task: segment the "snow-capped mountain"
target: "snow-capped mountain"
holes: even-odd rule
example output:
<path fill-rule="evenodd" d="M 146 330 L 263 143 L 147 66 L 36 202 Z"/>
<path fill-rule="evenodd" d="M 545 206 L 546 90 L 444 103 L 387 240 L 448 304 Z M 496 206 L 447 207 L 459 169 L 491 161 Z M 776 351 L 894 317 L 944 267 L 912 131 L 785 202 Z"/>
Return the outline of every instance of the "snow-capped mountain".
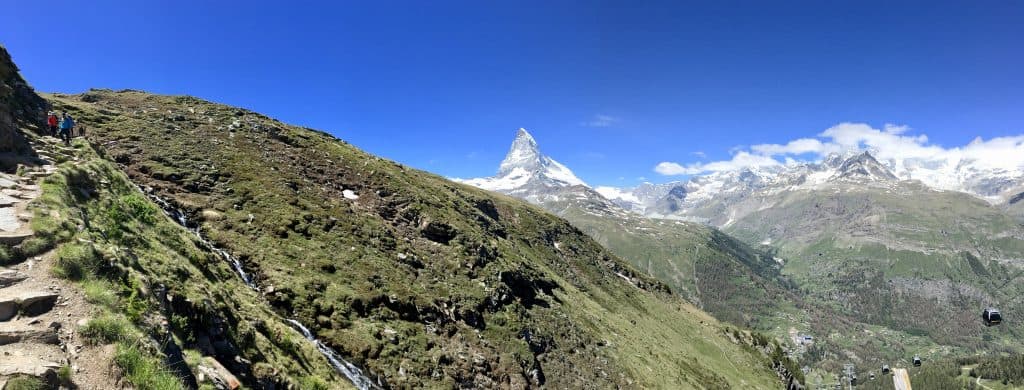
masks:
<path fill-rule="evenodd" d="M 841 164 L 832 180 L 850 180 L 887 181 L 899 180 L 889 170 L 881 164 L 868 152 L 863 153 L 848 159 Z"/>
<path fill-rule="evenodd" d="M 578 187 L 578 191 L 593 192 L 586 184 L 564 165 L 541 153 L 537 143 L 527 130 L 520 128 L 505 159 L 501 162 L 497 175 L 492 177 L 471 179 L 455 179 L 455 180 L 484 189 L 507 194 L 525 199 L 533 203 L 541 203 L 558 199 L 564 188 Z"/>
<path fill-rule="evenodd" d="M 487 178 L 456 180 L 485 189 L 512 195 L 559 212 L 567 201 L 619 212 L 624 210 L 649 217 L 688 220 L 724 226 L 758 208 L 771 207 L 777 200 L 775 195 L 795 191 L 835 191 L 850 186 L 861 188 L 874 188 L 882 192 L 893 192 L 912 184 L 931 190 L 964 192 L 996 204 L 1006 203 L 1012 196 L 1024 190 L 1024 170 L 1001 166 L 991 166 L 967 159 L 926 160 L 922 159 L 878 159 L 869 151 L 851 151 L 831 154 L 816 162 L 789 162 L 785 164 L 711 173 L 680 181 L 661 184 L 644 183 L 634 188 L 597 187 L 592 189 L 566 166 L 543 154 L 534 138 L 524 129 L 519 129 L 508 153 L 500 165 L 497 175 Z"/>
<path fill-rule="evenodd" d="M 706 210 L 709 203 L 726 206 L 715 209 L 726 213 L 730 203 L 753 196 L 766 196 L 784 191 L 815 190 L 839 183 L 849 183 L 883 188 L 915 181 L 933 190 L 964 192 L 994 204 L 1005 203 L 1010 197 L 1024 189 L 1024 169 L 985 165 L 975 160 L 963 159 L 950 160 L 896 159 L 879 160 L 869 151 L 830 154 L 819 162 L 799 163 L 716 172 L 705 175 L 692 177 L 688 180 L 661 184 L 644 183 L 634 188 L 597 187 L 597 191 L 623 208 L 652 217 L 708 220 L 704 217 L 694 216 L 693 210 Z"/>

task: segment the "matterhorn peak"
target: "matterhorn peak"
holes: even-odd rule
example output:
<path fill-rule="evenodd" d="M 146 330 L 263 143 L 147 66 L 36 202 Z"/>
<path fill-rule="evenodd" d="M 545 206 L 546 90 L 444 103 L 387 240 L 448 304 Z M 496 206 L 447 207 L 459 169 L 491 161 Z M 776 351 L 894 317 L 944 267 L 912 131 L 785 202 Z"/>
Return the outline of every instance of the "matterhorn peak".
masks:
<path fill-rule="evenodd" d="M 568 168 L 551 158 L 542 154 L 535 139 L 526 129 L 520 128 L 505 158 L 501 163 L 497 176 L 486 178 L 459 180 L 465 183 L 489 190 L 502 192 L 522 197 L 535 202 L 543 198 L 545 194 L 549 194 L 562 188 L 587 185 L 577 177 Z"/>
<path fill-rule="evenodd" d="M 543 157 L 541 154 L 537 143 L 530 133 L 525 128 L 519 128 L 511 147 L 505 158 L 500 165 L 498 176 L 507 175 L 516 168 L 521 168 L 527 171 L 533 171 L 542 168 L 543 162 Z"/>

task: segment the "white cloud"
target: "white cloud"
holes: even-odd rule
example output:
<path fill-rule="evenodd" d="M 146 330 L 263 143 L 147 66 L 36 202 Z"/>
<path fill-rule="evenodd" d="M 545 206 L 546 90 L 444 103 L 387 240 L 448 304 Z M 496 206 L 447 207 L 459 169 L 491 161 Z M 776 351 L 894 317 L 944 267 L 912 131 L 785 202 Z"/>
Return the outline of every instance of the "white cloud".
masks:
<path fill-rule="evenodd" d="M 929 143 L 928 136 L 908 134 L 912 129 L 903 125 L 885 124 L 880 130 L 863 123 L 840 123 L 825 130 L 813 137 L 796 139 L 783 144 L 761 144 L 748 147 L 739 147 L 731 150 L 733 157 L 728 160 L 705 163 L 682 164 L 674 162 L 660 162 L 654 170 L 663 175 L 687 175 L 747 168 L 797 163 L 811 155 L 812 160 L 820 159 L 832 153 L 853 152 L 868 150 L 879 159 L 893 162 L 897 170 L 924 164 L 954 166 L 965 160 L 973 161 L 978 166 L 1011 170 L 1024 168 L 1024 135 L 995 138 L 987 140 L 976 138 L 967 145 L 947 148 Z"/>
<path fill-rule="evenodd" d="M 797 154 L 812 153 L 820 153 L 824 150 L 825 146 L 822 142 L 816 139 L 808 138 L 802 138 L 790 142 L 784 145 L 774 144 L 761 144 L 752 146 L 751 150 L 756 153 L 763 155 Z"/>
<path fill-rule="evenodd" d="M 605 186 L 599 186 L 594 188 L 594 190 L 604 197 L 608 199 L 619 199 L 639 203 L 639 200 L 636 196 L 629 192 L 627 192 L 615 187 Z"/>
<path fill-rule="evenodd" d="M 674 162 L 661 162 L 655 166 L 654 171 L 660 174 L 665 175 L 679 175 L 690 174 L 686 168 L 679 164 Z"/>
<path fill-rule="evenodd" d="M 689 175 L 709 172 L 728 171 L 751 167 L 759 167 L 779 165 L 778 161 L 770 157 L 761 155 L 752 154 L 744 151 L 740 151 L 734 155 L 731 160 L 720 161 L 703 164 L 701 163 L 695 163 L 684 166 L 674 162 L 661 162 L 655 167 L 655 171 L 663 175 Z"/>
<path fill-rule="evenodd" d="M 581 123 L 582 126 L 591 127 L 610 127 L 617 123 L 619 119 L 615 117 L 601 114 L 596 114 L 591 120 L 585 121 Z"/>

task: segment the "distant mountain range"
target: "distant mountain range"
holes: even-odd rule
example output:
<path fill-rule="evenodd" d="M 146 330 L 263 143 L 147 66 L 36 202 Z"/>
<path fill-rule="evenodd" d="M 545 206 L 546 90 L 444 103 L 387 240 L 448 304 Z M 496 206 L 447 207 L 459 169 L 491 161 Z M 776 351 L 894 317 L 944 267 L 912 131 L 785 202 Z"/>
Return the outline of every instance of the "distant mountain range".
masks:
<path fill-rule="evenodd" d="M 583 195 L 588 187 L 605 199 L 612 201 L 624 209 L 649 217 L 699 221 L 718 226 L 727 224 L 728 218 L 721 220 L 705 212 L 712 202 L 729 204 L 752 195 L 764 195 L 787 191 L 822 189 L 830 183 L 843 182 L 877 187 L 893 185 L 897 182 L 917 182 L 932 190 L 962 192 L 980 198 L 991 204 L 1008 207 L 1024 198 L 1024 167 L 1001 166 L 967 158 L 945 159 L 901 158 L 878 160 L 868 151 L 853 151 L 831 154 L 818 162 L 792 162 L 782 165 L 716 172 L 691 177 L 687 180 L 659 184 L 645 183 L 628 189 L 606 186 L 590 187 L 566 166 L 541 153 L 535 139 L 524 129 L 519 129 L 513 144 L 495 177 L 456 180 L 482 188 L 519 197 L 538 204 L 553 200 L 566 188 L 580 186 L 575 192 Z"/>
<path fill-rule="evenodd" d="M 855 183 L 870 186 L 890 186 L 898 182 L 917 182 L 931 190 L 963 192 L 995 205 L 1005 204 L 1024 193 L 1024 167 L 993 166 L 977 160 L 926 160 L 913 158 L 878 160 L 868 151 L 851 151 L 843 154 L 833 153 L 819 162 L 809 162 L 717 172 L 693 177 L 688 180 L 658 184 L 645 183 L 633 188 L 597 187 L 596 192 L 628 209 L 650 217 L 687 219 L 722 225 L 728 222 L 707 215 L 705 211 L 712 200 L 727 203 L 757 194 L 764 195 L 785 191 L 816 190 L 835 182 Z"/>
<path fill-rule="evenodd" d="M 816 347 L 800 352 L 802 363 L 831 372 L 845 362 L 883 364 L 916 352 L 932 357 L 991 351 L 1021 351 L 1024 328 L 1018 323 L 991 330 L 978 326 L 977 314 L 987 305 L 998 305 L 1012 312 L 1024 311 L 1024 300 L 1014 298 L 1024 292 L 1024 229 L 1020 224 L 1024 211 L 1024 175 L 1021 170 L 969 160 L 927 161 L 912 158 L 879 160 L 870 150 L 830 154 L 820 161 L 717 172 L 667 184 L 643 184 L 633 188 L 589 187 L 563 165 L 542 154 L 532 136 L 521 128 L 496 177 L 458 181 L 529 200 L 563 217 L 621 257 L 673 287 L 676 291 L 720 318 L 771 332 L 782 340 L 789 331 L 821 336 Z M 872 337 L 857 337 L 858 332 L 869 332 Z"/>

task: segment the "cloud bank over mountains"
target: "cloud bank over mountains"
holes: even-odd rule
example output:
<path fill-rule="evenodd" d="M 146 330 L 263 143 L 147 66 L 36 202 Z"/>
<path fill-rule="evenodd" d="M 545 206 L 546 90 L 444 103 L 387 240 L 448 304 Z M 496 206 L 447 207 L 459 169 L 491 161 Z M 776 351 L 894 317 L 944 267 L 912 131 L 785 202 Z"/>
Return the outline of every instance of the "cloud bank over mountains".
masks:
<path fill-rule="evenodd" d="M 682 164 L 668 161 L 657 164 L 653 170 L 663 175 L 690 175 L 774 166 L 820 160 L 832 153 L 841 153 L 869 151 L 880 160 L 890 161 L 899 168 L 906 164 L 954 166 L 968 162 L 975 166 L 990 169 L 1018 170 L 1024 167 L 1024 135 L 994 138 L 986 140 L 979 137 L 964 146 L 947 148 L 930 144 L 926 135 L 908 135 L 909 127 L 886 124 L 880 130 L 863 123 L 841 123 L 820 133 L 814 138 L 800 138 L 784 144 L 758 144 L 736 151 L 731 159 L 704 163 Z"/>

